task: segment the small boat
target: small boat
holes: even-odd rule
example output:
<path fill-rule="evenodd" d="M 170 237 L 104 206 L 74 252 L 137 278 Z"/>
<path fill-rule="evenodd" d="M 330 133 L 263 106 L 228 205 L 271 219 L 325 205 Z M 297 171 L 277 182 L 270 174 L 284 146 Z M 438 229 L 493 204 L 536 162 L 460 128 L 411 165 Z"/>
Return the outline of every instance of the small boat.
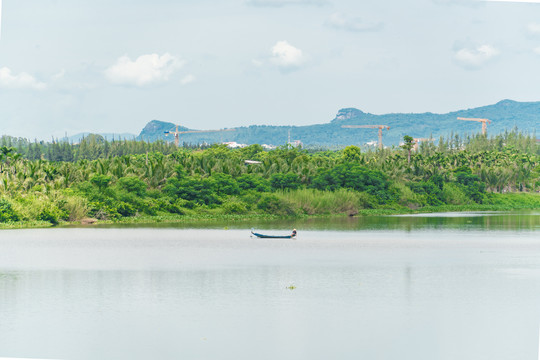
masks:
<path fill-rule="evenodd" d="M 255 233 L 252 229 L 251 233 L 255 236 L 259 238 L 273 238 L 286 239 L 290 239 L 295 237 L 295 235 L 285 235 L 281 236 L 275 235 L 266 235 L 258 233 Z"/>

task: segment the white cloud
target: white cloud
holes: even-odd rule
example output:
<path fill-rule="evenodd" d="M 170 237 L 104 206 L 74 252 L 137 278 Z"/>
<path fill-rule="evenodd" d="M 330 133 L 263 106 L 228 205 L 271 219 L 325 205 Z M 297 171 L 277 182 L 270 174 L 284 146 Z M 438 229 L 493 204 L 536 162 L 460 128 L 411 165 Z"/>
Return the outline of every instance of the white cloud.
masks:
<path fill-rule="evenodd" d="M 538 55 L 540 55 L 540 47 L 537 47 L 533 49 L 533 52 Z"/>
<path fill-rule="evenodd" d="M 291 45 L 286 41 L 279 41 L 272 47 L 272 56 L 270 61 L 284 71 L 288 71 L 297 69 L 303 65 L 307 60 L 307 59 L 303 52 L 299 49 Z"/>
<path fill-rule="evenodd" d="M 194 75 L 190 74 L 189 74 L 186 76 L 180 81 L 182 85 L 185 85 L 190 83 L 196 80 L 196 77 Z"/>
<path fill-rule="evenodd" d="M 470 69 L 475 69 L 479 68 L 499 54 L 499 51 L 491 45 L 481 45 L 473 49 L 469 48 L 461 48 L 455 52 L 454 57 L 458 64 L 465 68 Z"/>
<path fill-rule="evenodd" d="M 117 84 L 143 86 L 149 84 L 167 81 L 172 73 L 184 64 L 180 59 L 167 53 L 162 55 L 154 54 L 141 55 L 134 62 L 127 56 L 120 57 L 115 64 L 105 70 L 105 76 L 112 82 Z"/>
<path fill-rule="evenodd" d="M 304 6 L 321 6 L 327 4 L 327 1 L 323 0 L 248 0 L 247 3 L 249 5 L 259 7 L 282 7 L 291 5 Z"/>
<path fill-rule="evenodd" d="M 46 84 L 37 80 L 29 74 L 24 72 L 16 75 L 12 74 L 11 69 L 4 67 L 0 69 L 0 87 L 10 88 L 15 89 L 26 89 L 43 90 L 46 88 Z"/>
<path fill-rule="evenodd" d="M 376 31 L 382 28 L 383 24 L 379 22 L 377 23 L 371 23 L 365 22 L 359 18 L 352 18 L 347 16 L 340 13 L 334 13 L 329 18 L 326 23 L 327 25 L 338 29 L 356 32 L 363 32 Z"/>

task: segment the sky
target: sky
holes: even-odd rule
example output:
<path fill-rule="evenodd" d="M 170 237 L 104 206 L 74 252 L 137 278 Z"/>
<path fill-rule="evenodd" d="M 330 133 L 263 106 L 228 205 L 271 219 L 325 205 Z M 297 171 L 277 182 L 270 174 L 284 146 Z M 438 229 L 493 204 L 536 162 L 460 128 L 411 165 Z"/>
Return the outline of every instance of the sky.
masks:
<path fill-rule="evenodd" d="M 156 119 L 196 129 L 213 129 L 254 125 L 305 125 L 330 122 L 341 108 L 354 107 L 373 114 L 424 112 L 442 113 L 492 104 L 504 99 L 539 101 L 540 95 L 540 1 L 419 0 L 111 0 L 1 0 L 0 67 L 0 134 L 48 140 L 82 132 L 138 134 L 148 121 Z"/>

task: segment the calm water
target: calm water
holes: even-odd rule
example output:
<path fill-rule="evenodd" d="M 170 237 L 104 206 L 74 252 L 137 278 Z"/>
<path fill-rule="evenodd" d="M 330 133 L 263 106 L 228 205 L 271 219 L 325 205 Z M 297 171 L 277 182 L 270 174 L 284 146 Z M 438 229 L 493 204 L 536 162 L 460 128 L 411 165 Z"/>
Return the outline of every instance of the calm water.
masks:
<path fill-rule="evenodd" d="M 540 213 L 531 212 L 526 214 L 469 213 L 420 216 L 274 222 L 261 222 L 254 224 L 260 232 L 285 233 L 295 226 L 301 234 L 297 240 L 266 240 L 249 238 L 252 223 L 204 224 L 192 224 L 179 228 L 169 225 L 151 228 L 72 228 L 0 231 L 0 357 L 36 357 L 54 359 L 372 359 L 475 359 L 537 359 L 540 316 Z"/>

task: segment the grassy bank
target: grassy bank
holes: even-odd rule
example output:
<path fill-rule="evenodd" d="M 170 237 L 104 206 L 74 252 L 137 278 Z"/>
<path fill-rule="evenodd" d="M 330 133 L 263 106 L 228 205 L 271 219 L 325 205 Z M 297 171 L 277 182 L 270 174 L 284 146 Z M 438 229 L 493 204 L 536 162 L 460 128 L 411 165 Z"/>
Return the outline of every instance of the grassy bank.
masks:
<path fill-rule="evenodd" d="M 256 212 L 237 214 L 224 214 L 221 209 L 206 209 L 202 212 L 191 211 L 186 214 L 175 214 L 165 213 L 154 215 L 143 214 L 129 217 L 123 217 L 116 219 L 93 219 L 91 224 L 84 224 L 81 220 L 67 221 L 61 221 L 54 225 L 47 221 L 25 220 L 4 222 L 0 223 L 0 229 L 44 228 L 56 226 L 86 226 L 90 227 L 96 225 L 137 225 L 166 223 L 171 224 L 177 223 L 182 224 L 193 223 L 198 224 L 207 223 L 250 222 L 283 219 L 294 219 L 344 217 L 376 216 L 427 213 L 448 212 L 497 211 L 503 212 L 525 210 L 540 210 L 540 194 L 522 193 L 488 194 L 486 204 L 474 204 L 427 206 L 415 208 L 395 204 L 391 206 L 386 205 L 375 208 L 368 207 L 373 205 L 365 194 L 347 191 L 327 192 L 319 192 L 311 190 L 300 190 L 293 192 L 284 192 L 276 194 L 281 206 L 286 206 L 286 211 L 275 214 Z"/>

